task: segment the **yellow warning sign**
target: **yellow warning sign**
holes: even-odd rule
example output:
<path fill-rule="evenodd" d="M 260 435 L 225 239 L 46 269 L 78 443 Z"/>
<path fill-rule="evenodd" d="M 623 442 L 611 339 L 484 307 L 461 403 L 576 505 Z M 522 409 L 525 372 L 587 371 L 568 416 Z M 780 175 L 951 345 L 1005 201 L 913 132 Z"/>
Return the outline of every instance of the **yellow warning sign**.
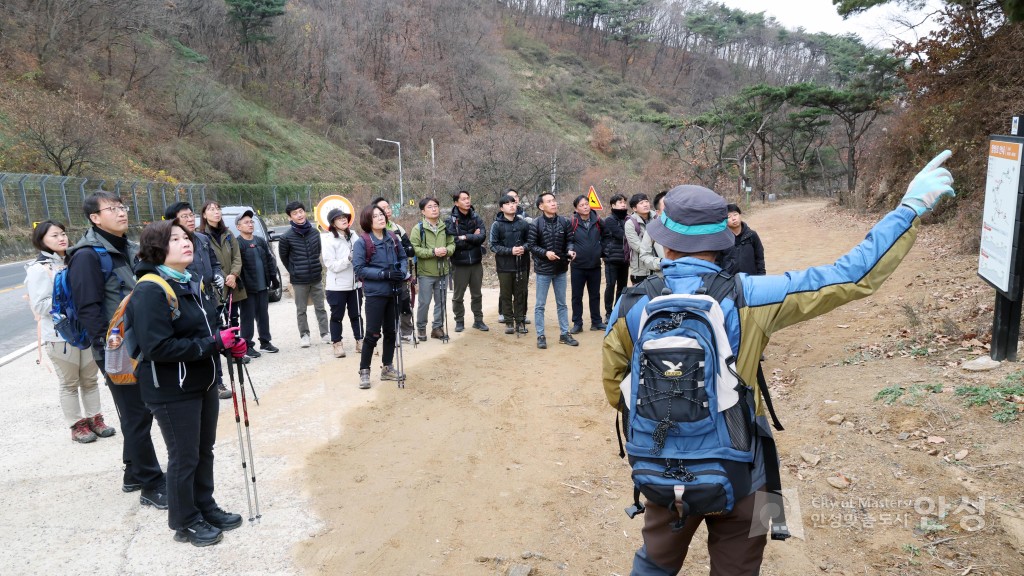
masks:
<path fill-rule="evenodd" d="M 603 210 L 603 206 L 598 196 L 594 187 L 590 185 L 588 193 L 588 201 L 589 205 L 592 209 L 599 210 Z"/>

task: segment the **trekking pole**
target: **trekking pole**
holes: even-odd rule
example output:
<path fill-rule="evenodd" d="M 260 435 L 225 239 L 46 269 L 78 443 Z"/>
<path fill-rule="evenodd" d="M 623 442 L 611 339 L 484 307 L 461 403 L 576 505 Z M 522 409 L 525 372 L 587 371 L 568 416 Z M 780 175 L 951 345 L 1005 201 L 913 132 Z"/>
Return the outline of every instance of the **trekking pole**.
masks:
<path fill-rule="evenodd" d="M 410 309 L 413 320 L 413 334 L 412 338 L 414 349 L 418 349 L 418 341 L 417 328 L 415 325 L 415 304 L 417 292 L 416 287 L 416 277 L 415 275 L 409 278 L 410 304 Z"/>
<path fill-rule="evenodd" d="M 261 515 L 259 508 L 257 488 L 256 483 L 256 473 L 251 438 L 250 426 L 248 417 L 244 382 L 243 377 L 243 365 L 241 359 L 237 357 L 236 361 L 239 375 L 239 388 L 245 428 L 248 451 L 248 459 L 252 485 L 252 502 L 249 503 L 250 524 L 260 521 Z M 243 453 L 243 473 L 245 466 L 245 449 L 242 445 L 241 430 L 239 426 L 239 435 L 240 449 Z M 237 399 L 235 402 L 235 409 L 236 425 L 238 422 Z M 249 494 L 248 478 L 246 484 L 247 498 Z M 255 506 L 255 515 L 253 515 L 253 503 Z"/>
<path fill-rule="evenodd" d="M 222 326 L 225 328 L 229 328 L 231 308 L 233 303 L 233 294 L 229 293 L 227 305 L 223 310 L 227 315 L 221 317 Z M 232 390 L 232 395 L 234 398 L 234 369 L 232 363 L 232 358 L 229 357 L 227 363 L 227 367 Z M 236 408 L 236 418 L 237 416 L 237 406 Z M 243 461 L 243 468 L 244 466 L 244 459 Z"/>
<path fill-rule="evenodd" d="M 447 293 L 449 282 L 451 281 L 450 270 L 450 265 L 446 257 L 441 264 L 441 268 L 445 269 L 445 272 L 440 283 L 441 285 L 441 295 L 440 302 L 443 320 L 442 326 L 443 332 L 441 340 L 443 344 L 449 342 L 447 307 Z"/>
<path fill-rule="evenodd" d="M 519 322 L 515 317 L 515 307 L 518 303 L 518 301 L 514 299 L 517 288 L 522 278 L 521 271 L 521 255 L 516 255 L 516 271 L 514 277 L 514 281 L 512 293 L 513 299 L 513 323 L 516 335 L 516 339 L 518 340 L 520 336 L 519 326 Z"/>
<path fill-rule="evenodd" d="M 395 317 L 395 321 L 397 358 L 398 388 L 405 389 L 405 377 L 404 366 L 403 345 L 401 335 L 401 317 L 399 311 L 401 298 L 402 284 L 398 284 L 398 289 L 394 291 Z"/>
<path fill-rule="evenodd" d="M 259 399 L 256 393 L 253 382 L 249 372 L 248 367 L 244 362 L 240 364 L 245 373 L 245 377 L 248 381 L 255 401 L 258 407 L 259 405 Z M 241 373 L 240 376 L 241 379 Z"/>

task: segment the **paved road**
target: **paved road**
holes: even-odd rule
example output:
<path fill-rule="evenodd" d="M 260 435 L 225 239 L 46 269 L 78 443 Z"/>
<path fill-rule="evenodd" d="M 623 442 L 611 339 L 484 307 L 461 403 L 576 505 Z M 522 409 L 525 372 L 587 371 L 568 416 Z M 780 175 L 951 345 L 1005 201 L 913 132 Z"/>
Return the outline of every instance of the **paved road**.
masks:
<path fill-rule="evenodd" d="M 25 298 L 27 293 L 24 285 L 25 273 L 25 262 L 15 262 L 15 263 L 0 265 L 0 328 L 3 335 L 0 339 L 0 357 L 23 347 L 36 340 L 36 331 L 34 318 Z"/>

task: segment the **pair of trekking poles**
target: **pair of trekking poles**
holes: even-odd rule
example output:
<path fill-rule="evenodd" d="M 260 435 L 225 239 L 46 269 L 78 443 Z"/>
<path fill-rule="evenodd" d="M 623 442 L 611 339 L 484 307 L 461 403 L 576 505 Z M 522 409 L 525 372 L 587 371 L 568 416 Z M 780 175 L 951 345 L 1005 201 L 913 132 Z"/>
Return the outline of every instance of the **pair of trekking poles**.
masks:
<path fill-rule="evenodd" d="M 246 490 L 250 524 L 259 522 L 261 518 L 256 483 L 256 475 L 246 398 L 245 382 L 247 378 L 255 401 L 259 406 L 259 400 L 247 367 L 241 358 L 229 357 L 227 363 L 240 451 L 243 480 Z M 225 324 L 230 326 L 230 321 L 233 302 L 233 295 L 229 294 Z M 242 414 L 244 418 L 245 442 L 243 442 L 242 427 L 239 411 L 239 394 L 241 398 Z M 235 367 L 237 367 L 239 386 L 237 393 L 235 385 Z M 252 484 L 251 491 L 249 485 L 250 479 Z"/>

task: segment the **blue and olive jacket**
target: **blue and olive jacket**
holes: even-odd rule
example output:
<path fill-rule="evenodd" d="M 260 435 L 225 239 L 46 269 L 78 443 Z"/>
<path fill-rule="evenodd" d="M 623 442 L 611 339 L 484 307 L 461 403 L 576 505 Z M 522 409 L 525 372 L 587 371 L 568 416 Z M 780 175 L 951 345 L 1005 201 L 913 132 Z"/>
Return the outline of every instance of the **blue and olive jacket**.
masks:
<path fill-rule="evenodd" d="M 737 356 L 737 370 L 742 379 L 754 388 L 756 412 L 760 435 L 771 437 L 760 392 L 755 385 L 759 360 L 773 333 L 783 328 L 821 315 L 841 305 L 874 293 L 893 272 L 912 247 L 917 235 L 920 220 L 913 209 L 901 205 L 876 224 L 861 243 L 832 264 L 767 276 L 737 275 L 740 288 L 736 301 L 722 302 L 730 343 Z M 602 379 L 608 402 L 618 410 L 620 403 L 620 383 L 628 372 L 642 312 L 647 300 L 646 295 L 621 318 L 618 302 L 611 314 L 602 347 Z M 701 274 L 717 273 L 721 269 L 713 263 L 690 257 L 675 260 L 662 260 L 662 270 L 668 287 L 675 293 L 692 293 L 702 286 Z M 763 461 L 755 454 L 754 490 L 763 484 Z"/>

